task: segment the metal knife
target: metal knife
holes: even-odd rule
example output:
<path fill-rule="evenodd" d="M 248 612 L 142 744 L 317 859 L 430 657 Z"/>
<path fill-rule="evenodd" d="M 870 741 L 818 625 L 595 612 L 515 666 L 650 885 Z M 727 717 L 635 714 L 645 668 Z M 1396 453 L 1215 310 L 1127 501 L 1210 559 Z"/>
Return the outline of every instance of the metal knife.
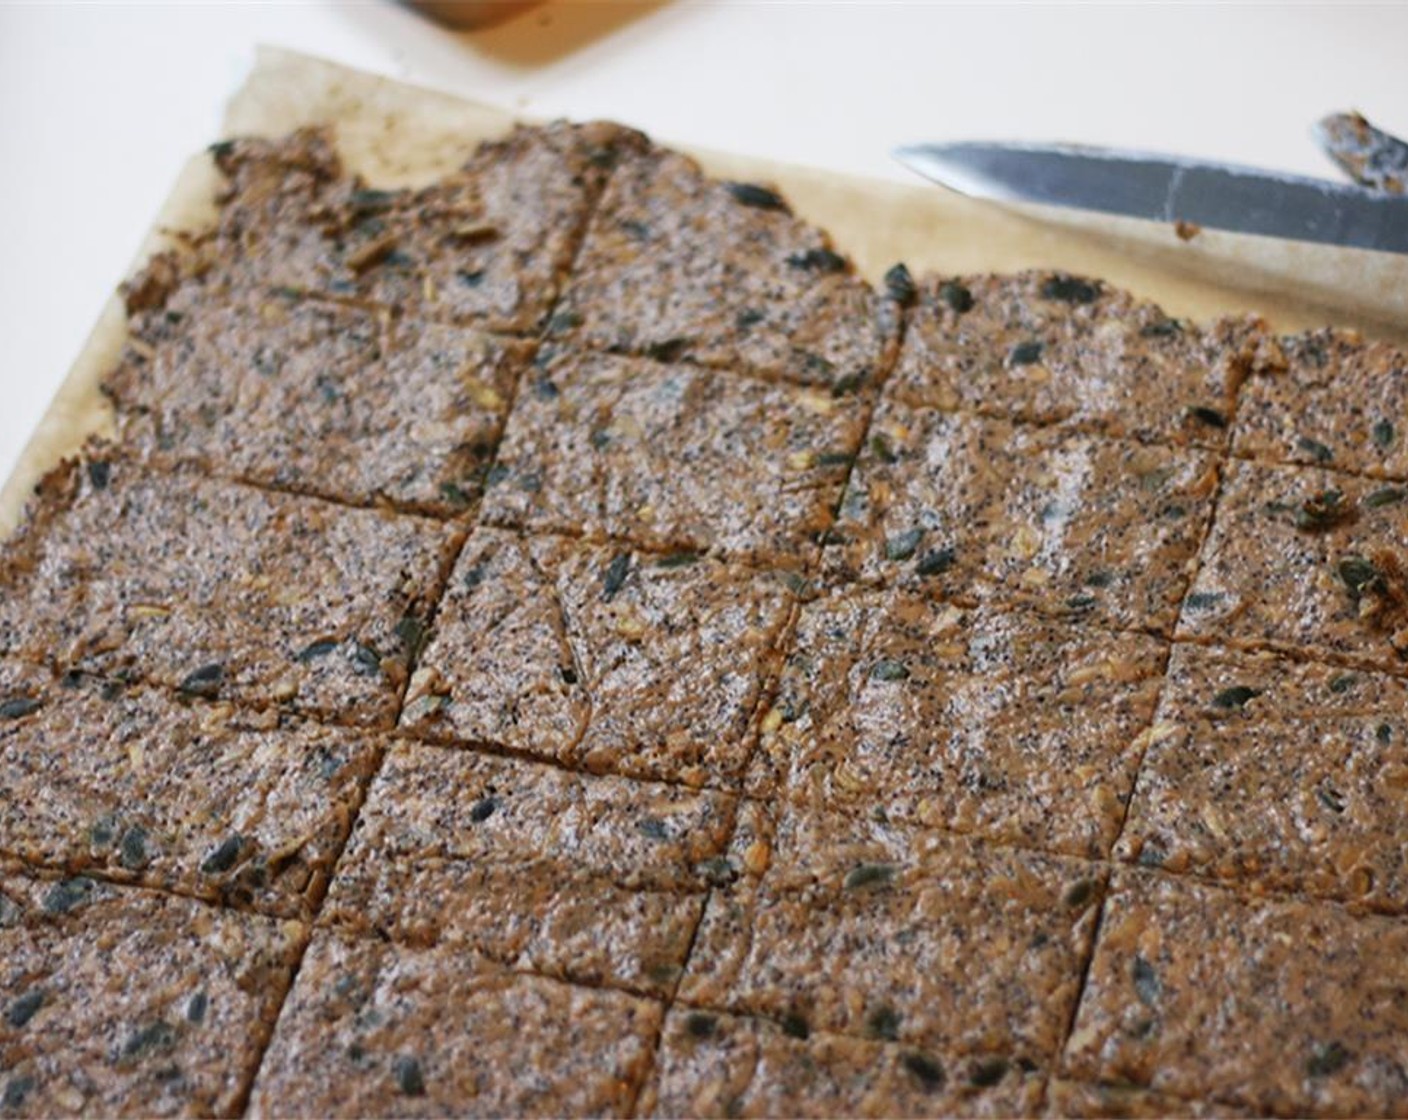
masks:
<path fill-rule="evenodd" d="M 904 165 L 960 193 L 995 200 L 1074 208 L 1238 232 L 1397 253 L 1408 253 L 1408 196 L 1376 192 L 1363 187 L 1233 165 L 1113 149 L 1073 145 L 969 142 L 904 146 L 893 153 Z"/>

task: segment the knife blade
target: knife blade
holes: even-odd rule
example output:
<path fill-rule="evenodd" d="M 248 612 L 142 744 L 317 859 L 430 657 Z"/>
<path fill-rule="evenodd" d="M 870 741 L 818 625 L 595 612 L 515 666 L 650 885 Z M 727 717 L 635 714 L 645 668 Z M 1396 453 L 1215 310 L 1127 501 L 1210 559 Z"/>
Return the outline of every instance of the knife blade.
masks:
<path fill-rule="evenodd" d="M 1074 145 L 973 142 L 905 146 L 894 151 L 896 158 L 914 171 L 962 193 L 997 200 L 1081 209 L 1253 234 L 1397 253 L 1408 253 L 1408 197 L 1375 192 L 1362 187 L 1233 165 L 1130 151 Z"/>

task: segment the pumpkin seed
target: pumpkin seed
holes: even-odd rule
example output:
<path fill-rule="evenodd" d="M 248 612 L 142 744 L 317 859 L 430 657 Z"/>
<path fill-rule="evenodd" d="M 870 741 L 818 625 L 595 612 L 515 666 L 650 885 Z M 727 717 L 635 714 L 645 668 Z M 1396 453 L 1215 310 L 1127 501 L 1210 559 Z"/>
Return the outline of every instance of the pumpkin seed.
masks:
<path fill-rule="evenodd" d="M 630 571 L 630 553 L 619 553 L 611 561 L 604 574 L 601 598 L 602 602 L 610 602 L 624 585 Z"/>
<path fill-rule="evenodd" d="M 885 547 L 886 558 L 895 561 L 908 559 L 912 557 L 922 539 L 925 531 L 921 528 L 913 528 L 887 539 Z"/>
<path fill-rule="evenodd" d="M 735 201 L 745 206 L 765 210 L 779 211 L 785 213 L 791 213 L 784 199 L 774 191 L 756 184 L 741 182 L 730 182 L 725 184 L 726 188 Z"/>
<path fill-rule="evenodd" d="M 853 868 L 846 876 L 843 883 L 845 890 L 856 890 L 886 886 L 893 882 L 896 874 L 896 867 L 891 864 L 880 864 L 862 863 Z"/>
<path fill-rule="evenodd" d="M 1399 487 L 1382 487 L 1365 496 L 1362 500 L 1362 504 L 1368 508 L 1378 508 L 1399 503 L 1408 497 L 1408 492 Z"/>
<path fill-rule="evenodd" d="M 1009 1062 L 1004 1058 L 996 1057 L 983 1060 L 974 1066 L 969 1075 L 970 1084 L 977 1087 L 990 1087 L 999 1084 L 1009 1070 Z"/>
<path fill-rule="evenodd" d="M 825 273 L 844 272 L 848 266 L 845 258 L 829 249 L 823 248 L 815 248 L 789 256 L 786 261 L 789 266 L 800 269 Z"/>
<path fill-rule="evenodd" d="M 120 861 L 123 867 L 129 870 L 140 870 L 148 864 L 150 859 L 147 850 L 147 831 L 139 826 L 131 826 L 124 831 L 120 844 Z"/>
<path fill-rule="evenodd" d="M 12 1003 L 6 1013 L 5 1019 L 9 1026 L 16 1029 L 20 1029 L 26 1026 L 43 1005 L 45 1000 L 45 994 L 42 989 L 36 988 L 27 992 Z"/>
<path fill-rule="evenodd" d="M 942 1066 L 937 1060 L 916 1052 L 907 1052 L 901 1059 L 906 1070 L 918 1079 L 924 1088 L 931 1091 L 940 1088 L 945 1084 L 946 1076 Z"/>
<path fill-rule="evenodd" d="M 1374 444 L 1382 449 L 1389 447 L 1394 441 L 1396 433 L 1394 425 L 1386 418 L 1376 422 L 1371 429 L 1371 436 Z"/>
<path fill-rule="evenodd" d="M 311 643 L 295 655 L 295 660 L 305 664 L 334 652 L 341 645 L 338 641 L 330 639 L 321 639 Z"/>
<path fill-rule="evenodd" d="M 186 676 L 178 686 L 178 691 L 184 694 L 213 700 L 218 694 L 220 686 L 224 678 L 224 666 L 220 663 L 211 663 L 198 668 Z"/>
<path fill-rule="evenodd" d="M 196 1024 L 203 1023 L 208 1009 L 209 1001 L 207 993 L 202 989 L 193 994 L 187 1003 L 185 1014 L 187 1021 Z"/>
<path fill-rule="evenodd" d="M 951 546 L 926 552 L 918 561 L 915 570 L 919 576 L 930 576 L 940 574 L 952 567 L 955 561 L 955 551 Z"/>
<path fill-rule="evenodd" d="M 1064 904 L 1072 908 L 1083 908 L 1094 895 L 1095 887 L 1093 882 L 1087 879 L 1082 879 L 1068 887 L 1063 896 Z"/>
<path fill-rule="evenodd" d="M 7 700 L 0 704 L 0 719 L 11 720 L 19 719 L 31 714 L 40 709 L 41 702 L 29 697 L 19 696 Z"/>
<path fill-rule="evenodd" d="M 499 801 L 493 797 L 484 797 L 476 802 L 472 807 L 469 815 L 472 823 L 482 823 L 491 817 L 499 807 Z"/>
<path fill-rule="evenodd" d="M 887 438 L 882 434 L 876 433 L 871 436 L 870 445 L 871 449 L 875 456 L 883 462 L 889 464 L 898 462 L 898 457 L 892 449 Z"/>
<path fill-rule="evenodd" d="M 425 1095 L 426 1090 L 423 1072 L 420 1063 L 415 1057 L 403 1055 L 397 1057 L 393 1066 L 398 1089 L 403 1095 L 417 1097 Z"/>
<path fill-rule="evenodd" d="M 92 486 L 98 490 L 105 490 L 110 483 L 111 471 L 110 463 L 100 460 L 88 462 L 87 471 Z"/>
<path fill-rule="evenodd" d="M 890 1041 L 896 1041 L 901 1020 L 900 1015 L 891 1006 L 883 1005 L 870 1013 L 866 1021 L 867 1034 L 873 1038 Z"/>
<path fill-rule="evenodd" d="M 1156 1007 L 1162 994 L 1162 986 L 1156 971 L 1150 962 L 1141 956 L 1136 954 L 1133 960 L 1131 972 L 1136 994 L 1141 1001 L 1151 1007 Z"/>
<path fill-rule="evenodd" d="M 1318 463 L 1327 463 L 1333 460 L 1333 452 L 1329 447 L 1322 443 L 1309 437 L 1302 436 L 1297 439 L 1297 448 L 1309 455 Z"/>
<path fill-rule="evenodd" d="M 667 339 L 650 343 L 644 349 L 643 353 L 645 357 L 662 362 L 674 362 L 687 353 L 693 341 L 686 337 L 673 337 Z"/>
<path fill-rule="evenodd" d="M 1345 810 L 1347 803 L 1343 794 L 1329 785 L 1322 783 L 1316 787 L 1316 795 L 1321 804 L 1335 814 L 1342 814 Z"/>
<path fill-rule="evenodd" d="M 902 681 L 909 678 L 910 672 L 903 663 L 891 660 L 883 660 L 876 663 L 870 670 L 870 679 L 884 681 Z"/>
<path fill-rule="evenodd" d="M 1307 1075 L 1313 1078 L 1327 1077 L 1339 1072 L 1348 1064 L 1352 1056 L 1345 1046 L 1337 1040 L 1327 1044 L 1316 1046 L 1307 1060 L 1305 1068 Z"/>
<path fill-rule="evenodd" d="M 91 879 L 79 877 L 61 881 L 48 891 L 43 902 L 43 907 L 46 912 L 54 914 L 66 914 L 83 904 L 93 892 L 95 885 Z"/>
<path fill-rule="evenodd" d="M 28 1075 L 22 1075 L 13 1078 L 7 1083 L 3 1096 L 0 1096 L 0 1109 L 18 1111 L 37 1083 L 33 1077 Z"/>
<path fill-rule="evenodd" d="M 225 873 L 235 866 L 245 845 L 245 838 L 236 832 L 228 837 L 206 856 L 200 866 L 200 872 L 210 875 Z"/>
<path fill-rule="evenodd" d="M 1224 689 L 1215 694 L 1212 701 L 1212 706 L 1219 709 L 1228 710 L 1239 709 L 1252 699 L 1260 695 L 1261 691 L 1257 689 L 1242 685 L 1236 685 Z"/>
<path fill-rule="evenodd" d="M 1376 566 L 1366 558 L 1356 555 L 1346 555 L 1340 559 L 1337 565 L 1337 571 L 1340 578 L 1345 585 L 1350 596 L 1356 600 L 1362 596 L 1364 592 L 1376 590 L 1382 583 L 1382 578 Z"/>
<path fill-rule="evenodd" d="M 972 293 L 965 285 L 957 281 L 947 281 L 939 285 L 938 292 L 939 299 L 957 314 L 963 314 L 971 310 L 975 302 Z"/>
<path fill-rule="evenodd" d="M 1296 515 L 1295 523 L 1297 528 L 1309 531 L 1322 530 L 1353 519 L 1355 512 L 1353 506 L 1343 501 L 1343 495 L 1340 490 L 1331 488 L 1317 493 L 1304 501 Z"/>
<path fill-rule="evenodd" d="M 697 1039 L 703 1039 L 711 1037 L 717 1032 L 717 1021 L 714 1016 L 699 1012 L 691 1012 L 685 1018 L 685 1028 L 688 1034 Z"/>
<path fill-rule="evenodd" d="M 1218 410 L 1204 406 L 1190 406 L 1187 410 L 1187 414 L 1192 418 L 1206 425 L 1219 429 L 1225 429 L 1228 422 L 1226 416 Z"/>
<path fill-rule="evenodd" d="M 168 1052 L 174 1048 L 178 1040 L 177 1030 L 163 1020 L 157 1020 L 140 1028 L 131 1034 L 123 1045 L 121 1053 L 123 1058 L 130 1059 L 145 1057 L 150 1054 Z"/>
<path fill-rule="evenodd" d="M 1087 304 L 1095 301 L 1100 293 L 1099 285 L 1064 274 L 1055 274 L 1047 279 L 1042 285 L 1040 290 L 1042 298 L 1076 304 Z"/>
<path fill-rule="evenodd" d="M 364 676 L 376 676 L 382 673 L 382 654 L 374 647 L 356 640 L 353 644 L 352 653 L 352 660 L 355 671 Z"/>
<path fill-rule="evenodd" d="M 1044 349 L 1044 343 L 1037 340 L 1029 340 L 1016 344 L 1010 351 L 1008 357 L 1009 364 L 1014 367 L 1037 363 L 1041 359 Z"/>
<path fill-rule="evenodd" d="M 796 1012 L 790 1012 L 782 1018 L 781 1026 L 784 1033 L 790 1037 L 804 1040 L 810 1038 L 810 1028 L 806 1019 Z"/>
<path fill-rule="evenodd" d="M 918 290 L 910 271 L 904 263 L 897 263 L 886 272 L 883 279 L 888 295 L 896 302 L 905 307 L 912 305 L 917 298 Z"/>

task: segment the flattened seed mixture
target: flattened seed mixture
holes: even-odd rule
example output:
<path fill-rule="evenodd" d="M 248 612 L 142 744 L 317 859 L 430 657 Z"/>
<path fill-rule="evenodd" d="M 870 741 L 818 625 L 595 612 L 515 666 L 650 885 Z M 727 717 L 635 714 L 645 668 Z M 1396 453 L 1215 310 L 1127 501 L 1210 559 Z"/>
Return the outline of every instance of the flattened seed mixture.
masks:
<path fill-rule="evenodd" d="M 948 833 L 787 809 L 777 823 L 766 810 L 751 805 L 734 843 L 741 872 L 736 884 L 712 894 L 679 995 L 685 1003 L 761 1015 L 793 1024 L 793 1029 L 892 1039 L 908 1045 L 1043 1064 L 1058 1046 L 1079 989 L 1080 972 L 1102 893 L 1104 871 L 1089 863 L 1001 848 Z"/>
<path fill-rule="evenodd" d="M 1120 628 L 1170 631 L 1213 506 L 1218 471 L 1211 453 L 1082 435 L 884 401 L 875 412 L 869 437 L 841 505 L 826 563 L 831 577 L 899 585 L 967 604 L 992 599 L 1031 604 L 1048 613 Z"/>
<path fill-rule="evenodd" d="M 811 808 L 843 808 L 860 817 L 881 810 L 889 821 L 903 820 L 1097 859 L 1108 854 L 1124 814 L 1139 754 L 1131 748 L 1148 723 L 1158 697 L 1166 645 L 1152 638 L 1129 633 L 1107 634 L 1025 612 L 967 610 L 907 591 L 848 589 L 804 605 L 776 699 L 765 719 L 749 790 L 759 797 L 780 793 Z"/>
<path fill-rule="evenodd" d="M 0 1103 L 5 1115 L 225 1115 L 237 1109 L 265 1047 L 307 937 L 306 927 L 166 894 L 111 886 L 89 878 L 39 878 L 13 867 L 0 868 L 0 952 L 5 1010 L 0 1022 Z"/>
<path fill-rule="evenodd" d="M 1408 458 L 1404 354 L 1339 330 L 1279 338 L 1255 318 L 1194 325 L 1096 279 L 1043 270 L 1010 276 L 916 277 L 897 263 L 875 288 L 767 183 L 711 181 L 694 162 L 618 125 L 556 123 L 483 145 L 442 181 L 388 189 L 345 173 L 329 128 L 214 146 L 225 184 L 212 230 L 152 259 L 124 286 L 129 338 L 105 384 L 116 430 L 41 482 L 22 530 L 0 546 L 0 1118 L 80 1114 L 316 1116 L 1408 1116 Z"/>
<path fill-rule="evenodd" d="M 690 553 L 649 554 L 624 545 L 588 545 L 568 538 L 523 536 L 482 528 L 470 538 L 450 579 L 434 632 L 410 686 L 401 726 L 414 734 L 468 743 L 493 743 L 588 769 L 702 785 L 726 783 L 741 770 L 749 753 L 760 696 L 775 667 L 776 643 L 793 601 L 788 575 L 730 565 Z"/>
<path fill-rule="evenodd" d="M 71 674 L 58 679 L 47 670 L 0 659 L 0 694 L 10 715 L 0 721 L 0 856 L 73 874 L 87 873 L 246 906 L 274 915 L 307 918 L 319 902 L 379 754 L 377 737 L 190 697 L 179 700 L 145 688 Z"/>
<path fill-rule="evenodd" d="M 1031 272 L 1011 277 L 981 276 L 931 280 L 922 287 L 909 322 L 904 350 L 892 382 L 896 395 L 910 403 L 1048 423 L 1156 441 L 1212 447 L 1224 447 L 1240 380 L 1259 357 L 1256 347 L 1262 335 L 1254 322 L 1222 322 L 1207 330 L 1169 318 L 1157 307 L 1100 283 L 1059 273 Z"/>
<path fill-rule="evenodd" d="M 865 425 L 860 398 L 782 384 L 772 385 L 702 368 L 551 349 L 544 353 L 529 379 L 501 448 L 493 488 L 486 499 L 485 518 L 491 523 L 628 540 L 665 552 L 709 551 L 758 563 L 800 567 L 808 563 L 830 522 Z"/>
<path fill-rule="evenodd" d="M 334 924 L 415 944 L 465 944 L 504 963 L 589 984 L 607 984 L 660 996 L 669 995 L 680 976 L 709 883 L 728 873 L 724 855 L 734 807 L 730 798 L 676 787 L 577 774 L 542 765 L 459 750 L 401 744 L 392 752 L 373 789 L 323 915 Z"/>
<path fill-rule="evenodd" d="M 591 222 L 573 274 L 549 323 L 549 335 L 597 348 L 743 370 L 808 384 L 851 390 L 875 382 L 892 361 L 898 321 L 896 301 L 873 291 L 832 246 L 826 234 L 794 218 L 786 201 L 765 185 L 708 180 L 694 161 L 678 153 L 656 150 L 623 160 Z"/>
<path fill-rule="evenodd" d="M 225 477 L 362 504 L 385 501 L 446 516 L 468 509 L 477 499 L 530 346 L 508 338 L 299 299 L 289 291 L 261 292 L 228 305 L 202 306 L 196 291 L 173 292 L 164 309 L 139 312 L 122 364 L 105 385 L 118 407 L 128 444 L 149 461 L 167 466 L 190 462 Z"/>
<path fill-rule="evenodd" d="M 1117 856 L 1147 866 L 1352 901 L 1400 914 L 1408 910 L 1408 684 L 1390 676 L 1312 663 L 1287 662 L 1270 654 L 1246 654 L 1180 644 L 1173 654 L 1167 683 Z"/>
<path fill-rule="evenodd" d="M 1395 1115 L 1408 1114 L 1408 1085 L 1404 1049 L 1408 1040 L 1408 926 L 1400 921 L 1300 899 L 1250 900 L 1188 880 L 1119 871 L 1108 902 L 1084 997 L 1062 1063 L 1078 1076 L 1147 1085 L 1185 1097 L 1204 1097 L 1278 1114 Z"/>
<path fill-rule="evenodd" d="M 306 955 L 254 1088 L 252 1116 L 384 1116 L 623 1115 L 629 1112 L 650 1063 L 661 1020 L 661 1005 L 618 992 L 573 986 L 499 966 L 460 948 L 417 949 L 319 932 Z"/>
<path fill-rule="evenodd" d="M 143 679 L 179 695 L 240 701 L 259 706 L 283 705 L 357 725 L 386 726 L 394 721 L 399 694 L 458 533 L 435 522 L 291 497 L 187 475 L 150 473 L 123 459 L 101 458 L 64 466 L 44 482 L 31 522 L 0 555 L 9 594 L 0 603 L 0 649 L 32 660 L 106 675 Z"/>
<path fill-rule="evenodd" d="M 652 1084 L 646 1089 L 640 1114 L 650 1116 L 810 1117 L 1009 1116 L 1032 1111 L 1040 1098 L 1041 1080 L 1034 1066 L 981 1057 L 955 1062 L 891 1041 L 812 1033 L 767 1020 L 676 1008 L 667 1016 Z"/>

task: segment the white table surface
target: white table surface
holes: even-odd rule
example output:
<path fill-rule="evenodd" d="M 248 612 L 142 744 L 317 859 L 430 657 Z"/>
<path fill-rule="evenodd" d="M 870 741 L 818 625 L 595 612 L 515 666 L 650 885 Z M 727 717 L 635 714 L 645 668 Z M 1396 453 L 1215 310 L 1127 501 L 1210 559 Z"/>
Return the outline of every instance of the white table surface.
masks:
<path fill-rule="evenodd" d="M 0 478 L 8 473 L 187 156 L 216 137 L 224 101 L 248 71 L 256 42 L 281 45 L 532 113 L 610 117 L 645 128 L 659 138 L 873 175 L 903 177 L 885 153 L 904 140 L 975 137 L 1057 139 L 1178 151 L 1316 174 L 1329 169 L 1306 135 L 1310 123 L 1325 112 L 1355 107 L 1389 130 L 1408 135 L 1408 4 L 976 4 L 682 0 L 632 4 L 555 0 L 484 32 L 450 34 L 395 3 L 100 5 L 19 4 L 0 0 Z"/>

